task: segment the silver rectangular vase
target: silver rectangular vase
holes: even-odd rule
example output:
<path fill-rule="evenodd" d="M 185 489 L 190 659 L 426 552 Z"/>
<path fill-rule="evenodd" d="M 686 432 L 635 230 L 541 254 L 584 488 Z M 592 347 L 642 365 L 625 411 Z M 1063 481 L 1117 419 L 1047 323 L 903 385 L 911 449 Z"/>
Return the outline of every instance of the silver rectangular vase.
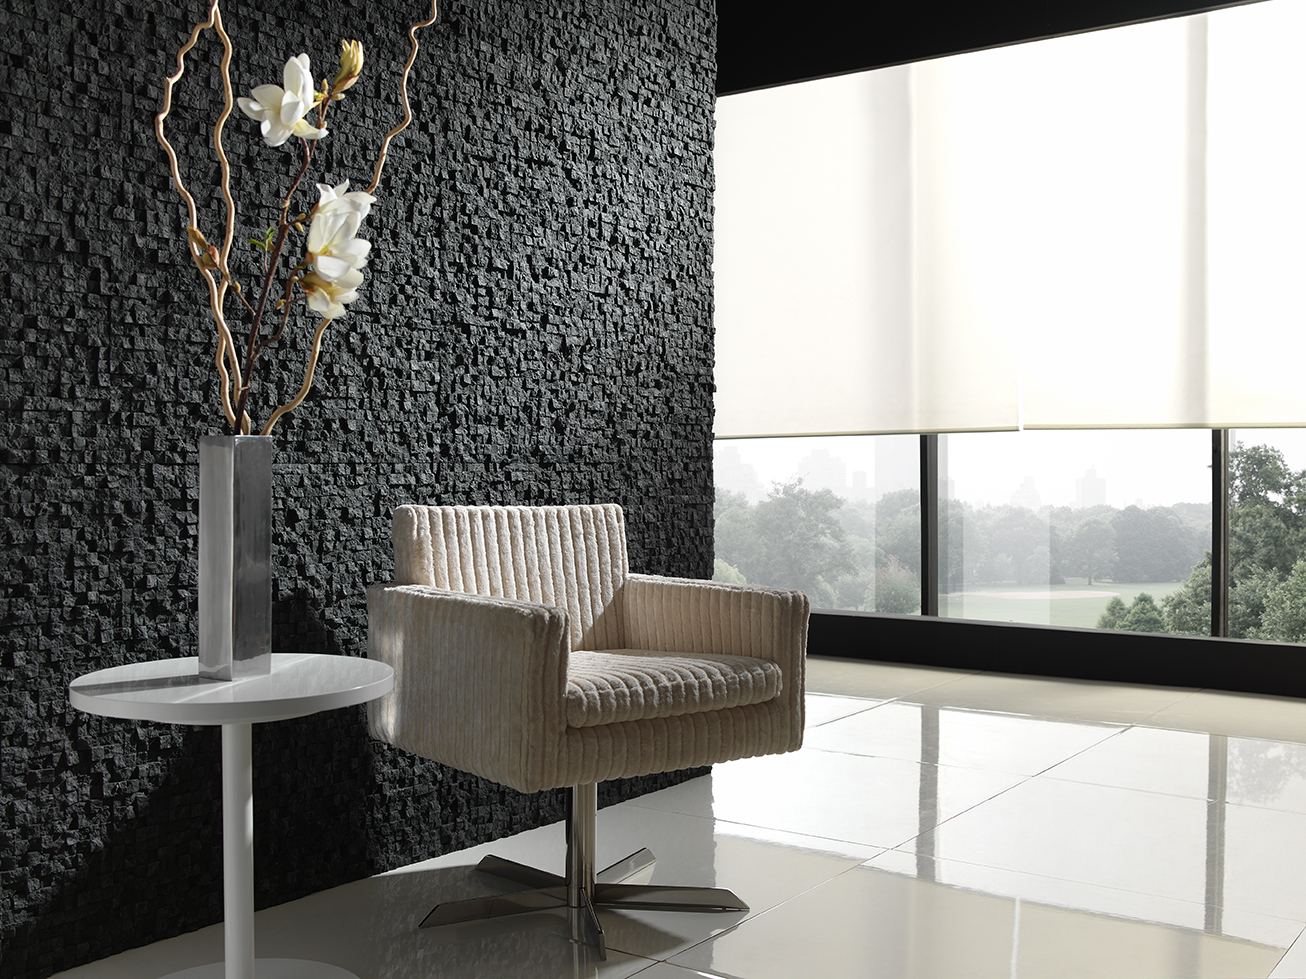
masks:
<path fill-rule="evenodd" d="M 200 438 L 199 513 L 199 676 L 217 680 L 232 680 L 271 673 L 271 506 L 272 438 L 268 436 L 205 436 Z"/>

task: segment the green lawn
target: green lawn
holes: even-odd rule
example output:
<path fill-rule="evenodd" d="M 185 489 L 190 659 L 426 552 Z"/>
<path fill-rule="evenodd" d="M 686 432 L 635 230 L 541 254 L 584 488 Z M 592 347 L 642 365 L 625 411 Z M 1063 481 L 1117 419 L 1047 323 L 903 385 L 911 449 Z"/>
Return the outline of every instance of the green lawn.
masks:
<path fill-rule="evenodd" d="M 1159 604 L 1162 598 L 1180 589 L 1182 582 L 1116 584 L 1095 582 L 1092 586 L 1072 583 L 1041 588 L 1011 585 L 977 586 L 973 591 L 940 596 L 940 612 L 941 616 L 1005 622 L 1017 622 L 1063 626 L 1095 627 L 1110 598 L 1117 594 L 1128 606 L 1141 591 L 1150 594 Z"/>

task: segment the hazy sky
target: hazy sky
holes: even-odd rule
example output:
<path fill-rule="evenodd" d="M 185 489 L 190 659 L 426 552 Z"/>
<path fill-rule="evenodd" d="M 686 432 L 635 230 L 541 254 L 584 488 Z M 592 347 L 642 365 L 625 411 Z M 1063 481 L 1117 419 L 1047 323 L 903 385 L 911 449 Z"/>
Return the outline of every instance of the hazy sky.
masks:
<path fill-rule="evenodd" d="M 1041 504 L 1072 505 L 1076 502 L 1076 482 L 1091 466 L 1105 482 L 1106 503 L 1120 508 L 1132 504 L 1167 505 L 1179 502 L 1210 502 L 1210 430 L 1034 431 L 946 435 L 947 472 L 955 497 L 973 504 L 1007 504 L 1030 476 Z M 865 472 L 868 487 L 877 485 L 877 447 L 880 479 L 888 490 L 916 484 L 918 436 L 851 436 L 718 441 L 718 450 L 736 448 L 742 461 L 754 467 L 763 488 L 802 475 L 810 486 L 821 482 L 811 453 L 824 450 L 844 463 L 847 485 L 852 485 L 854 472 Z M 1244 444 L 1271 444 L 1282 450 L 1291 469 L 1306 469 L 1306 429 L 1248 429 L 1234 434 Z"/>

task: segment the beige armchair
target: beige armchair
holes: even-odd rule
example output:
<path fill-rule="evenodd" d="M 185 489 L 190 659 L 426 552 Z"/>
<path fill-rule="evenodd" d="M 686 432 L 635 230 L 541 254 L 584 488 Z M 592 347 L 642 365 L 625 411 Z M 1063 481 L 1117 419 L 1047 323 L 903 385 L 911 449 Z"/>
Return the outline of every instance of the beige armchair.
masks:
<path fill-rule="evenodd" d="M 567 876 L 562 877 L 489 856 L 478 868 L 530 888 L 504 897 L 440 904 L 422 926 L 566 905 L 575 938 L 603 949 L 603 934 L 593 907 L 681 910 L 748 910 L 746 905 L 727 889 L 620 884 L 654 860 L 646 849 L 597 874 L 593 865 L 598 782 L 799 749 L 804 727 L 804 669 L 809 602 L 801 592 L 629 573 L 622 510 L 612 504 L 558 507 L 401 507 L 393 513 L 396 582 L 369 588 L 369 655 L 395 668 L 394 692 L 368 706 L 372 735 L 409 751 L 526 792 L 567 786 L 569 793 Z"/>

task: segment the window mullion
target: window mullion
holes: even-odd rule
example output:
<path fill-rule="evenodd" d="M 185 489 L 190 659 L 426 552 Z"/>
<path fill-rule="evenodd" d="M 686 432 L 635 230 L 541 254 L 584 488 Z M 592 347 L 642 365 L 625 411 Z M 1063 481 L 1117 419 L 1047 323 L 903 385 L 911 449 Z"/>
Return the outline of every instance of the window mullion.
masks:
<path fill-rule="evenodd" d="M 1211 635 L 1217 637 L 1229 637 L 1229 549 L 1230 540 L 1229 499 L 1229 464 L 1231 433 L 1229 429 L 1213 429 L 1212 434 L 1212 519 L 1211 542 Z"/>
<path fill-rule="evenodd" d="M 921 509 L 921 615 L 939 616 L 939 449 L 938 434 L 921 434 L 920 461 L 921 472 L 920 487 Z"/>

